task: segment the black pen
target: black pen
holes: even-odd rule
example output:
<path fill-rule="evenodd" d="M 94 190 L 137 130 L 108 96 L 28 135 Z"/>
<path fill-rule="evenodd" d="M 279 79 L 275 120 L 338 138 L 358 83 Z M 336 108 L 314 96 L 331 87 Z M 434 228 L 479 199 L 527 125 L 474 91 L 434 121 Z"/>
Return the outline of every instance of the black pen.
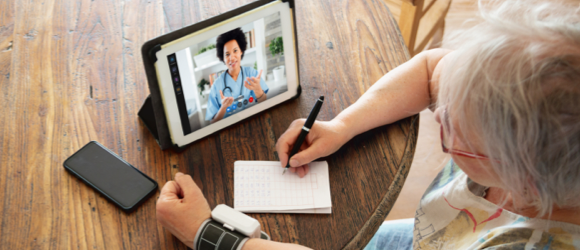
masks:
<path fill-rule="evenodd" d="M 289 162 L 292 157 L 297 153 L 303 143 L 313 124 L 319 112 L 324 100 L 324 96 L 320 96 L 312 110 L 309 115 L 301 131 L 299 136 L 290 153 L 287 164 L 283 172 L 283 175 L 289 167 L 290 167 Z"/>

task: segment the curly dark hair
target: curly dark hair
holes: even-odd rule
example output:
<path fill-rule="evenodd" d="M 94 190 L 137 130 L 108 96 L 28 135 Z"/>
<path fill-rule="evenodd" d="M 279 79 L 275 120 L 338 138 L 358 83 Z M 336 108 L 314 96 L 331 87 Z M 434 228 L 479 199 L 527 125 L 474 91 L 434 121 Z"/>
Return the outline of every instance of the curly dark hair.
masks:
<path fill-rule="evenodd" d="M 242 55 L 241 59 L 243 59 L 244 53 L 246 49 L 247 43 L 245 35 L 241 28 L 236 28 L 220 35 L 217 38 L 216 44 L 217 56 L 220 60 L 220 61 L 224 62 L 223 57 L 224 57 L 223 52 L 225 43 L 226 43 L 232 40 L 236 40 L 242 53 Z"/>

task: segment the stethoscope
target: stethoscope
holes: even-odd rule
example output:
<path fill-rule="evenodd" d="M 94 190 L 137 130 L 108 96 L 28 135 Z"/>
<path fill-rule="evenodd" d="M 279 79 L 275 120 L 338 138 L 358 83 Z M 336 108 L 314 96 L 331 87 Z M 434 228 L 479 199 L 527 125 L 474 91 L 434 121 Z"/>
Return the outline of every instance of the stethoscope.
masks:
<path fill-rule="evenodd" d="M 251 104 L 253 97 L 249 97 L 251 98 L 247 101 L 242 94 L 241 95 L 243 89 L 244 73 L 243 69 L 240 66 L 240 69 L 242 73 L 242 83 L 240 86 L 240 95 L 235 99 L 233 104 L 229 107 L 227 107 L 226 112 L 228 113 L 233 112 L 238 108 L 242 109 L 242 105 L 247 105 L 249 101 Z M 227 85 L 226 77 L 227 77 L 228 70 L 227 69 L 224 73 L 223 77 L 224 87 L 222 91 L 226 96 L 226 90 L 229 90 L 230 93 L 229 96 L 233 97 L 233 93 L 232 89 L 228 86 Z"/>
<path fill-rule="evenodd" d="M 229 90 L 230 94 L 228 95 L 233 97 L 233 93 L 232 89 L 228 86 L 227 85 L 226 77 L 227 77 L 228 70 L 227 69 L 224 73 L 223 77 L 224 87 L 222 90 L 225 96 L 226 94 L 226 90 Z M 239 92 L 241 95 L 242 91 L 243 84 L 244 78 L 244 73 L 242 68 L 240 66 L 240 68 L 242 75 L 242 84 L 240 86 L 240 92 Z"/>

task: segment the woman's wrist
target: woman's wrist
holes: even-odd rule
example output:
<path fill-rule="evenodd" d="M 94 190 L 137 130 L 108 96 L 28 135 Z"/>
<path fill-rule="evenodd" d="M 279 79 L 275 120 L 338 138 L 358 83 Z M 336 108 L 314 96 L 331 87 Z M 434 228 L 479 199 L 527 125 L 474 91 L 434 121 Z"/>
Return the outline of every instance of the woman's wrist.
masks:
<path fill-rule="evenodd" d="M 226 108 L 220 108 L 218 111 L 218 112 L 215 117 L 217 118 L 218 116 L 220 119 L 225 115 L 226 111 Z"/>
<path fill-rule="evenodd" d="M 226 112 L 226 109 L 223 105 L 222 108 L 221 106 L 219 110 L 218 108 L 218 111 L 215 115 L 213 119 L 212 118 L 211 123 L 217 122 L 218 121 L 222 119 Z"/>
<path fill-rule="evenodd" d="M 211 219 L 212 218 L 208 218 L 202 222 L 198 227 L 197 231 L 192 235 L 196 235 L 195 236 L 192 242 L 191 241 L 191 246 L 186 243 L 190 248 L 195 249 L 195 246 L 197 242 L 199 239 L 202 229 Z"/>
<path fill-rule="evenodd" d="M 351 134 L 352 130 L 348 128 L 348 126 L 343 120 L 338 117 L 337 117 L 330 121 L 330 122 L 336 130 L 340 138 L 341 143 L 343 144 L 352 139 L 355 135 Z"/>
<path fill-rule="evenodd" d="M 259 90 L 261 91 L 261 94 L 256 91 L 255 93 L 256 95 L 256 99 L 261 99 L 264 95 L 265 94 L 263 90 Z"/>

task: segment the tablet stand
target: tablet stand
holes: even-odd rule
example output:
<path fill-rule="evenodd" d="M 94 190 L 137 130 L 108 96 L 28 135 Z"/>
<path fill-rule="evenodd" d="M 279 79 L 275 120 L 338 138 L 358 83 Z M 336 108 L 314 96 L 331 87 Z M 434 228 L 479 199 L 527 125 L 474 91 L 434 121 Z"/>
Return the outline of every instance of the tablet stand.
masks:
<path fill-rule="evenodd" d="M 159 136 L 157 131 L 157 127 L 155 121 L 155 114 L 153 110 L 153 106 L 151 100 L 151 96 L 147 96 L 146 100 L 145 101 L 140 109 L 138 113 L 138 115 L 141 120 L 154 137 L 159 144 Z"/>

